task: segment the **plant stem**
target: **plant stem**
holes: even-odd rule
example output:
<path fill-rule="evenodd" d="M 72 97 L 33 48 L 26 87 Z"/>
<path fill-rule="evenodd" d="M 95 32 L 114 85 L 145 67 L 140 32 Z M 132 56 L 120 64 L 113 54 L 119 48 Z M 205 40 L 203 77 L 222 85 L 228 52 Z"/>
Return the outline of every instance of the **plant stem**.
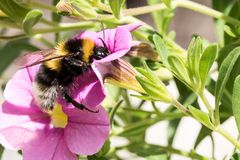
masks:
<path fill-rule="evenodd" d="M 91 28 L 95 26 L 95 24 L 91 22 L 77 22 L 79 23 L 74 23 L 60 24 L 59 26 L 50 28 L 42 29 L 36 29 L 32 32 L 35 34 L 41 34 L 54 32 L 57 33 L 55 32 L 66 31 L 71 31 L 76 30 L 87 29 Z"/>
<path fill-rule="evenodd" d="M 224 15 L 223 13 L 216 10 L 210 8 L 206 6 L 199 4 L 198 3 L 187 0 L 175 0 L 177 1 L 173 1 L 173 6 L 185 8 L 201 13 L 217 19 L 221 19 L 234 25 L 240 25 L 240 21 L 234 18 Z"/>
<path fill-rule="evenodd" d="M 214 125 L 215 123 L 214 112 L 211 106 L 203 92 L 199 93 L 199 95 L 203 102 L 209 113 L 210 118 Z"/>
<path fill-rule="evenodd" d="M 233 135 L 231 135 L 225 130 L 220 126 L 219 126 L 214 130 L 223 136 L 227 139 L 238 149 L 240 149 L 240 145 L 239 141 L 238 141 L 233 137 L 231 136 Z"/>

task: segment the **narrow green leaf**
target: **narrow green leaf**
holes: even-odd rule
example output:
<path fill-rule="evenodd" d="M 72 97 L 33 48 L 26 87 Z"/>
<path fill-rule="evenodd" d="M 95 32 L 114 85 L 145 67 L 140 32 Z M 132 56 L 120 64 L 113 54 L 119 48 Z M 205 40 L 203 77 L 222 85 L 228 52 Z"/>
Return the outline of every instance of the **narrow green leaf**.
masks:
<path fill-rule="evenodd" d="M 155 45 L 157 51 L 163 63 L 167 68 L 168 66 L 168 62 L 167 57 L 168 59 L 169 52 L 166 47 L 163 40 L 162 39 L 158 34 L 154 34 L 153 37 L 153 41 Z"/>
<path fill-rule="evenodd" d="M 186 67 L 184 63 L 180 57 L 174 55 L 170 55 L 168 58 L 168 63 L 171 69 L 178 78 L 183 81 L 187 83 L 187 84 L 191 84 L 191 80 L 190 80 L 188 72 Z"/>
<path fill-rule="evenodd" d="M 207 113 L 203 112 L 204 111 L 199 110 L 194 107 L 190 105 L 188 106 L 189 110 L 196 119 L 197 120 L 207 127 L 209 128 L 213 128 L 213 126 Z"/>
<path fill-rule="evenodd" d="M 27 13 L 31 10 L 26 8 L 25 8 L 20 5 L 14 0 L 0 0 L 0 10 L 1 10 L 10 17 L 13 21 L 18 22 L 22 22 L 22 21 Z"/>
<path fill-rule="evenodd" d="M 125 1 L 126 0 L 109 0 L 109 3 L 113 13 L 116 18 L 119 19 L 120 17 L 120 12 L 121 8 Z"/>
<path fill-rule="evenodd" d="M 169 8 L 171 8 L 171 0 L 162 0 L 163 3 Z"/>
<path fill-rule="evenodd" d="M 23 28 L 26 34 L 31 35 L 32 33 L 32 29 L 35 24 L 40 20 L 43 14 L 42 11 L 36 9 L 34 10 L 29 11 L 23 21 Z"/>
<path fill-rule="evenodd" d="M 188 50 L 188 67 L 190 74 L 193 79 L 193 76 L 198 83 L 200 80 L 199 66 L 200 60 L 201 55 L 203 51 L 201 50 L 203 50 L 202 41 L 200 37 L 198 35 L 197 37 L 193 37 L 192 41 L 190 43 Z"/>
<path fill-rule="evenodd" d="M 218 108 L 220 100 L 221 100 L 223 93 L 224 89 L 229 78 L 231 72 L 236 62 L 240 55 L 240 47 L 237 47 L 229 53 L 229 54 L 224 60 L 219 70 L 219 74 L 215 89 L 215 102 L 216 108 Z"/>
<path fill-rule="evenodd" d="M 199 69 L 201 81 L 201 88 L 204 89 L 207 77 L 207 76 L 212 65 L 217 55 L 218 51 L 218 49 L 217 44 L 213 44 L 213 45 L 208 46 L 204 51 L 201 57 L 200 61 L 200 65 Z"/>
<path fill-rule="evenodd" d="M 240 134 L 240 100 L 239 95 L 240 97 L 240 75 L 238 76 L 237 77 L 234 82 L 233 92 L 232 99 L 232 105 L 233 113 L 237 126 L 237 127 Z"/>

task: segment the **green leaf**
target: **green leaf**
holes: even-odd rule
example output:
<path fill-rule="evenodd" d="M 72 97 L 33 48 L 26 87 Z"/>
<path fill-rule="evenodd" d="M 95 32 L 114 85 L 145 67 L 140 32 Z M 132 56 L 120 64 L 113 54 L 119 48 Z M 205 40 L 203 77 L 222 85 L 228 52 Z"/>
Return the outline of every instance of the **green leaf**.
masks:
<path fill-rule="evenodd" d="M 180 57 L 174 55 L 170 55 L 169 57 L 168 55 L 168 62 L 171 69 L 177 77 L 178 79 L 183 81 L 187 83 L 186 84 L 190 85 L 191 83 L 191 81 L 189 77 L 188 71 L 183 61 Z"/>
<path fill-rule="evenodd" d="M 194 77 L 197 82 L 200 82 L 200 77 L 199 68 L 200 58 L 203 51 L 203 47 L 201 38 L 198 35 L 197 37 L 193 37 L 193 38 L 190 43 L 188 50 L 188 58 L 187 56 L 188 62 L 188 67 L 190 74 L 192 78 Z"/>
<path fill-rule="evenodd" d="M 168 60 L 169 52 L 166 47 L 163 40 L 162 39 L 158 34 L 154 34 L 153 37 L 153 41 L 155 45 L 157 51 L 163 63 L 167 68 L 168 66 Z"/>
<path fill-rule="evenodd" d="M 229 78 L 229 77 L 234 65 L 238 59 L 240 54 L 240 47 L 237 47 L 229 53 L 229 54 L 224 60 L 219 70 L 219 74 L 218 79 L 216 84 L 215 93 L 215 104 L 217 108 L 219 105 L 219 103 L 222 97 L 225 86 Z"/>
<path fill-rule="evenodd" d="M 32 46 L 26 39 L 24 40 L 19 40 L 11 41 L 4 45 L 0 50 L 0 59 L 2 59 L 1 63 L 0 64 L 0 76 L 2 73 L 14 59 L 18 56 L 19 56 L 22 51 L 34 51 L 39 49 L 34 46 Z"/>
<path fill-rule="evenodd" d="M 35 24 L 40 20 L 43 14 L 42 11 L 36 9 L 34 10 L 29 11 L 23 21 L 23 30 L 24 30 L 26 34 L 31 35 L 32 33 L 32 29 Z"/>
<path fill-rule="evenodd" d="M 190 105 L 188 106 L 189 110 L 193 116 L 193 117 L 197 118 L 195 119 L 197 120 L 204 125 L 209 128 L 213 128 L 214 127 L 211 122 L 209 117 L 208 114 L 202 111 L 197 109 L 194 107 Z"/>
<path fill-rule="evenodd" d="M 217 44 L 213 44 L 213 45 L 208 46 L 204 51 L 201 57 L 200 61 L 200 65 L 199 69 L 201 81 L 201 88 L 204 89 L 207 77 L 211 67 L 217 55 L 218 51 L 218 49 Z"/>
<path fill-rule="evenodd" d="M 88 19 L 96 19 L 97 15 L 96 11 L 94 9 L 89 2 L 90 1 L 84 0 L 68 0 L 68 2 L 72 4 L 72 5 L 76 7 L 79 12 L 79 13 L 83 18 Z"/>
<path fill-rule="evenodd" d="M 162 0 L 163 3 L 169 8 L 171 8 L 171 0 Z"/>
<path fill-rule="evenodd" d="M 25 8 L 20 5 L 14 0 L 0 0 L 0 10 L 1 10 L 6 14 L 7 14 L 9 18 L 16 22 L 22 22 L 22 21 L 27 13 L 31 10 L 26 8 Z"/>
<path fill-rule="evenodd" d="M 240 75 L 235 79 L 234 84 L 233 90 L 232 101 L 232 105 L 233 113 L 237 126 L 239 132 L 240 134 L 240 97 L 239 99 L 240 91 Z"/>
<path fill-rule="evenodd" d="M 109 3 L 112 11 L 115 17 L 118 19 L 120 18 L 120 12 L 121 8 L 125 1 L 126 0 L 109 0 Z"/>

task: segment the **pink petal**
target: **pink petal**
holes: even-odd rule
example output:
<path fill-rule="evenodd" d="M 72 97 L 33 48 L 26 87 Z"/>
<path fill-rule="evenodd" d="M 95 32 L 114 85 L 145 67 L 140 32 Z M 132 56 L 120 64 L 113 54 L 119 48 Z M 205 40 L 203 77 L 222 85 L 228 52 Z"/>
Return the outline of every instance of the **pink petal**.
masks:
<path fill-rule="evenodd" d="M 72 153 L 71 153 L 66 144 L 63 133 L 63 129 L 58 129 L 54 128 L 48 129 L 50 128 L 47 128 L 43 131 L 39 131 L 37 137 L 29 143 L 24 146 L 23 149 L 23 159 L 26 160 L 53 160 L 75 160 L 78 158 Z"/>
<path fill-rule="evenodd" d="M 89 108 L 93 108 L 97 107 L 104 99 L 105 97 L 105 95 L 103 87 L 95 74 L 91 69 L 90 71 L 83 73 L 85 74 L 80 76 L 75 80 L 74 84 L 70 90 L 71 95 L 73 96 L 76 101 L 81 103 L 87 107 Z"/>
<path fill-rule="evenodd" d="M 111 62 L 101 63 L 93 62 L 91 66 L 96 75 L 100 81 L 103 87 L 103 81 L 105 77 L 105 75 L 109 73 L 111 69 L 110 66 L 111 68 Z"/>
<path fill-rule="evenodd" d="M 0 134 L 0 141 L 1 145 L 2 145 L 6 148 L 13 150 L 17 150 L 21 149 L 24 145 L 25 144 L 31 141 L 36 136 L 34 132 L 25 128 L 23 128 L 15 126 L 16 127 L 10 127 L 5 129 L 1 129 Z"/>
<path fill-rule="evenodd" d="M 12 149 L 17 149 L 21 148 L 23 144 L 29 142 L 33 137 L 34 139 L 34 132 L 37 130 L 44 128 L 45 124 L 50 122 L 50 120 L 48 116 L 39 110 L 38 111 L 34 110 L 29 107 L 21 107 L 13 105 L 6 101 L 5 101 L 3 105 L 0 109 L 0 143 L 7 148 Z"/>
<path fill-rule="evenodd" d="M 99 151 L 108 137 L 110 128 L 109 121 L 107 114 L 107 112 L 102 108 L 104 107 L 99 107 L 99 112 L 97 113 L 91 113 L 84 111 L 80 111 L 76 109 L 72 109 L 65 112 L 69 115 L 69 123 L 65 129 L 64 135 L 65 135 L 66 142 L 71 152 L 78 154 L 85 155 L 90 155 L 94 154 Z"/>
<path fill-rule="evenodd" d="M 130 50 L 132 38 L 130 33 L 128 30 L 123 27 L 117 27 L 117 29 L 106 30 L 106 39 L 105 41 L 108 48 L 111 53 L 111 54 L 104 58 L 100 60 L 96 60 L 95 62 L 108 62 L 119 58 L 123 56 Z M 101 32 L 97 33 L 99 35 L 99 37 L 101 36 Z"/>
<path fill-rule="evenodd" d="M 126 29 L 130 31 L 130 32 L 135 30 L 141 26 L 145 24 L 142 22 L 137 23 L 130 24 L 119 26 L 120 27 L 126 28 Z"/>
<path fill-rule="evenodd" d="M 7 101 L 13 104 L 20 106 L 28 106 L 33 102 L 32 87 L 32 82 L 37 72 L 38 72 L 39 66 L 32 66 L 34 67 L 26 68 L 22 69 L 17 71 L 14 75 L 8 82 L 4 91 L 4 96 Z"/>

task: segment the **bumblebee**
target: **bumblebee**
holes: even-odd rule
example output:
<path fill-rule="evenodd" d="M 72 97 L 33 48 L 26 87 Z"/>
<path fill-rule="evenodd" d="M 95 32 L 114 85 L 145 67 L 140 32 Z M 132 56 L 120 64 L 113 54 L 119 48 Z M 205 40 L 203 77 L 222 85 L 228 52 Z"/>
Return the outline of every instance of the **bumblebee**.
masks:
<path fill-rule="evenodd" d="M 41 64 L 38 72 L 34 80 L 33 85 L 33 89 L 36 102 L 40 107 L 44 111 L 49 111 L 53 109 L 56 100 L 58 96 L 62 96 L 66 102 L 70 103 L 78 109 L 85 110 L 95 113 L 99 111 L 94 111 L 89 109 L 82 104 L 76 101 L 69 95 L 68 90 L 69 86 L 73 83 L 74 79 L 78 76 L 89 70 L 91 63 L 95 60 L 99 60 L 107 56 L 109 52 L 103 40 L 99 38 L 103 42 L 103 47 L 96 46 L 93 40 L 89 39 L 80 39 L 72 38 L 65 42 L 58 44 L 55 49 L 51 49 L 40 51 L 35 52 L 35 54 L 41 54 L 43 58 L 34 62 L 34 63 L 24 66 L 29 67 L 39 64 Z"/>

